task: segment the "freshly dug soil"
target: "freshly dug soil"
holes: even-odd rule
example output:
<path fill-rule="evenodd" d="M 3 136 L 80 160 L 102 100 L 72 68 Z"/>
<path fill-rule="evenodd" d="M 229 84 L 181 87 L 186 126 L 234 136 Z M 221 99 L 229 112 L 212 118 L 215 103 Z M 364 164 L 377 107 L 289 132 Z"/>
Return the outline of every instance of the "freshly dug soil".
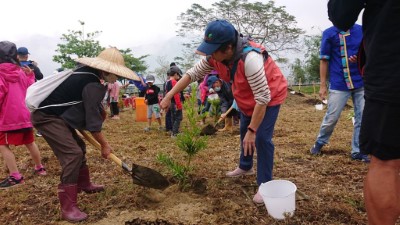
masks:
<path fill-rule="evenodd" d="M 129 165 L 134 163 L 154 169 L 167 177 L 172 184 L 163 191 L 141 187 L 132 183 L 132 178 L 127 175 L 111 161 L 102 158 L 100 152 L 88 144 L 86 157 L 93 183 L 105 185 L 106 192 L 89 194 L 78 194 L 78 207 L 89 215 L 88 219 L 80 224 L 106 225 L 115 224 L 172 224 L 197 225 L 220 224 L 224 225 L 307 224 L 337 224 L 356 225 L 367 224 L 367 220 L 363 197 L 363 181 L 369 165 L 350 159 L 352 130 L 352 122 L 345 117 L 351 110 L 343 112 L 328 145 L 324 146 L 321 156 L 310 156 L 309 151 L 316 139 L 321 122 L 326 110 L 316 111 L 314 105 L 304 102 L 308 97 L 289 94 L 286 102 L 282 105 L 274 133 L 275 156 L 274 161 L 274 179 L 285 179 L 294 182 L 299 190 L 294 217 L 284 221 L 276 221 L 268 215 L 265 206 L 253 205 L 252 198 L 257 190 L 256 175 L 234 178 L 226 178 L 225 173 L 236 168 L 238 164 L 240 149 L 237 125 L 234 132 L 218 132 L 214 135 L 207 137 L 208 145 L 206 149 L 198 153 L 192 160 L 191 180 L 187 189 L 182 191 L 174 181 L 172 172 L 156 159 L 158 153 L 166 153 L 179 162 L 186 162 L 184 155 L 167 132 L 159 131 L 157 125 L 149 132 L 143 132 L 148 123 L 135 122 L 135 111 L 131 109 L 122 110 L 120 114 L 121 120 L 106 120 L 103 130 L 116 155 Z M 39 177 L 33 174 L 33 163 L 25 146 L 11 147 L 16 156 L 18 168 L 25 178 L 25 184 L 9 190 L 0 190 L 0 224 L 70 224 L 60 220 L 59 203 L 57 195 L 57 187 L 61 172 L 59 163 L 48 145 L 43 138 L 36 138 L 48 175 L 44 177 Z M 9 174 L 1 168 L 0 177 L 4 178 Z M 207 122 L 211 122 L 213 118 L 207 118 Z M 258 162 L 254 159 L 254 169 Z M 186 124 L 184 118 L 182 129 Z"/>

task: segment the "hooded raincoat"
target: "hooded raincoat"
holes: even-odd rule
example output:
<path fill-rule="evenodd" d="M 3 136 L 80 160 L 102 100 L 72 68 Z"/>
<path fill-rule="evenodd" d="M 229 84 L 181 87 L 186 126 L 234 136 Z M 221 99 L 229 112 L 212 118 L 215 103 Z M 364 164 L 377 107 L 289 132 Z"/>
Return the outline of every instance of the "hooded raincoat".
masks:
<path fill-rule="evenodd" d="M 0 66 L 0 131 L 9 131 L 32 127 L 30 116 L 30 113 L 25 103 L 26 92 L 28 87 L 35 82 L 35 77 L 33 72 L 27 74 L 17 65 L 10 63 L 2 63 Z"/>

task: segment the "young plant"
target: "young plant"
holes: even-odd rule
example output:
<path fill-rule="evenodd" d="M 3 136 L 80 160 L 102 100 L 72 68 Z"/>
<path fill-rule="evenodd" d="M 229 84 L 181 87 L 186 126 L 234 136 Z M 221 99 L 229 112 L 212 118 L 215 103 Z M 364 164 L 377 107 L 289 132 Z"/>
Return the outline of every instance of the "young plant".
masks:
<path fill-rule="evenodd" d="M 208 97 L 208 101 L 211 105 L 212 107 L 211 113 L 214 117 L 214 122 L 215 124 L 218 120 L 220 116 L 220 100 L 218 96 L 218 94 L 213 94 Z"/>
<path fill-rule="evenodd" d="M 200 136 L 201 128 L 197 124 L 198 119 L 199 121 L 200 116 L 198 113 L 197 109 L 196 88 L 192 88 L 192 92 L 189 99 L 185 101 L 184 106 L 184 110 L 187 123 L 182 132 L 178 135 L 176 139 L 176 143 L 179 149 L 185 154 L 184 156 L 185 162 L 180 162 L 176 159 L 174 159 L 169 155 L 163 153 L 157 154 L 157 160 L 168 167 L 172 171 L 173 175 L 178 181 L 181 191 L 188 187 L 189 174 L 192 170 L 191 163 L 194 156 L 200 151 L 206 148 L 207 144 L 207 140 L 205 136 Z"/>

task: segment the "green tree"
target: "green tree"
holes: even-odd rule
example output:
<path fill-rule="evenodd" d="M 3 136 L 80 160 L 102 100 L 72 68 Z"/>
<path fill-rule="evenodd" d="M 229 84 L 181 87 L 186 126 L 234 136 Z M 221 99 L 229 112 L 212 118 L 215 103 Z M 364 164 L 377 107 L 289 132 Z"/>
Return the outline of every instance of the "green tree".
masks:
<path fill-rule="evenodd" d="M 322 36 L 320 35 L 307 35 L 304 40 L 305 44 L 307 50 L 305 56 L 306 61 L 305 62 L 305 69 L 307 76 L 307 80 L 310 82 L 319 82 L 320 80 L 320 61 L 319 57 L 320 53 L 320 45 Z"/>
<path fill-rule="evenodd" d="M 306 73 L 304 69 L 304 65 L 303 64 L 299 58 L 296 58 L 294 63 L 293 63 L 291 67 L 292 73 L 294 80 L 295 83 L 300 83 L 300 82 L 304 83 L 306 79 Z"/>
<path fill-rule="evenodd" d="M 101 31 L 97 31 L 85 33 L 84 28 L 85 23 L 82 21 L 78 21 L 82 27 L 82 29 L 78 31 L 72 30 L 68 30 L 68 34 L 62 34 L 61 40 L 64 42 L 56 45 L 59 47 L 55 50 L 58 54 L 53 56 L 53 61 L 60 63 L 63 68 L 74 68 L 76 64 L 74 59 L 82 57 L 96 57 L 104 48 L 100 45 L 99 41 L 95 40 L 102 32 Z M 143 60 L 149 55 L 140 56 L 139 58 L 135 58 L 132 53 L 130 48 L 123 50 L 119 50 L 123 55 L 125 62 L 126 66 L 137 72 L 141 72 L 145 71 L 148 67 Z"/>
<path fill-rule="evenodd" d="M 53 56 L 53 61 L 60 63 L 63 68 L 74 68 L 76 64 L 74 59 L 82 57 L 96 57 L 104 48 L 100 45 L 99 41 L 94 40 L 103 32 L 99 31 L 90 32 L 85 34 L 84 29 L 85 22 L 79 21 L 80 25 L 82 26 L 82 30 L 77 31 L 73 30 L 68 30 L 68 34 L 62 34 L 62 37 L 60 39 L 65 43 L 57 44 L 58 49 L 57 47 L 56 51 L 58 54 Z"/>
<path fill-rule="evenodd" d="M 179 36 L 185 37 L 193 40 L 185 46 L 193 49 L 194 45 L 198 45 L 199 41 L 199 36 L 201 37 L 202 33 L 208 22 L 219 18 L 223 18 L 231 22 L 239 32 L 245 35 L 249 35 L 254 38 L 257 42 L 265 45 L 270 53 L 278 55 L 279 52 L 287 50 L 298 50 L 298 45 L 299 37 L 303 32 L 297 25 L 295 17 L 287 13 L 284 6 L 275 6 L 275 2 L 271 0 L 265 3 L 261 2 L 250 3 L 246 0 L 223 0 L 212 4 L 212 8 L 206 8 L 198 4 L 194 4 L 185 12 L 180 14 L 178 18 L 180 27 L 177 32 Z M 192 39 L 197 36 L 196 42 Z"/>
<path fill-rule="evenodd" d="M 293 74 L 295 83 L 299 83 L 300 78 L 302 83 L 320 82 L 320 70 L 319 72 L 320 61 L 319 57 L 320 53 L 320 49 L 321 35 L 306 35 L 303 40 L 305 48 L 304 53 L 304 58 L 303 56 L 304 61 L 302 61 L 297 57 L 291 67 L 292 73 Z"/>
<path fill-rule="evenodd" d="M 136 72 L 142 72 L 146 71 L 148 67 L 144 60 L 150 55 L 148 55 L 140 56 L 139 58 L 135 58 L 132 53 L 131 49 L 127 48 L 128 49 L 121 49 L 120 51 L 123 55 L 126 66 Z"/>

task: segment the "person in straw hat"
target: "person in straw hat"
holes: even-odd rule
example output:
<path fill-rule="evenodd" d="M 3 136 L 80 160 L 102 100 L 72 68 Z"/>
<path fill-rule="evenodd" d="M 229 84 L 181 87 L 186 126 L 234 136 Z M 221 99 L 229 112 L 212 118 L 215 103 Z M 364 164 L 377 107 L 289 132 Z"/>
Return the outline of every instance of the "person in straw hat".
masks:
<path fill-rule="evenodd" d="M 62 170 L 60 178 L 61 182 L 58 186 L 58 196 L 61 207 L 61 218 L 71 222 L 77 222 L 87 219 L 87 214 L 81 211 L 77 205 L 77 193 L 81 192 L 92 193 L 104 191 L 104 186 L 91 183 L 88 167 L 86 163 L 85 151 L 85 143 L 78 135 L 75 129 L 80 129 L 89 131 L 92 135 L 101 145 L 102 158 L 107 158 L 111 152 L 112 148 L 105 138 L 101 131 L 102 125 L 106 115 L 101 103 L 106 92 L 106 87 L 101 84 L 101 80 L 108 82 L 116 79 L 116 75 L 133 80 L 138 80 L 138 76 L 131 70 L 126 67 L 122 55 L 117 48 L 109 48 L 102 51 L 96 58 L 79 58 L 75 60 L 81 65 L 72 71 L 81 73 L 71 75 L 52 92 L 40 105 L 40 107 L 74 101 L 81 101 L 80 103 L 68 106 L 55 106 L 39 109 L 32 113 L 32 121 L 35 127 L 41 131 L 44 138 L 49 144 L 60 163 Z"/>

